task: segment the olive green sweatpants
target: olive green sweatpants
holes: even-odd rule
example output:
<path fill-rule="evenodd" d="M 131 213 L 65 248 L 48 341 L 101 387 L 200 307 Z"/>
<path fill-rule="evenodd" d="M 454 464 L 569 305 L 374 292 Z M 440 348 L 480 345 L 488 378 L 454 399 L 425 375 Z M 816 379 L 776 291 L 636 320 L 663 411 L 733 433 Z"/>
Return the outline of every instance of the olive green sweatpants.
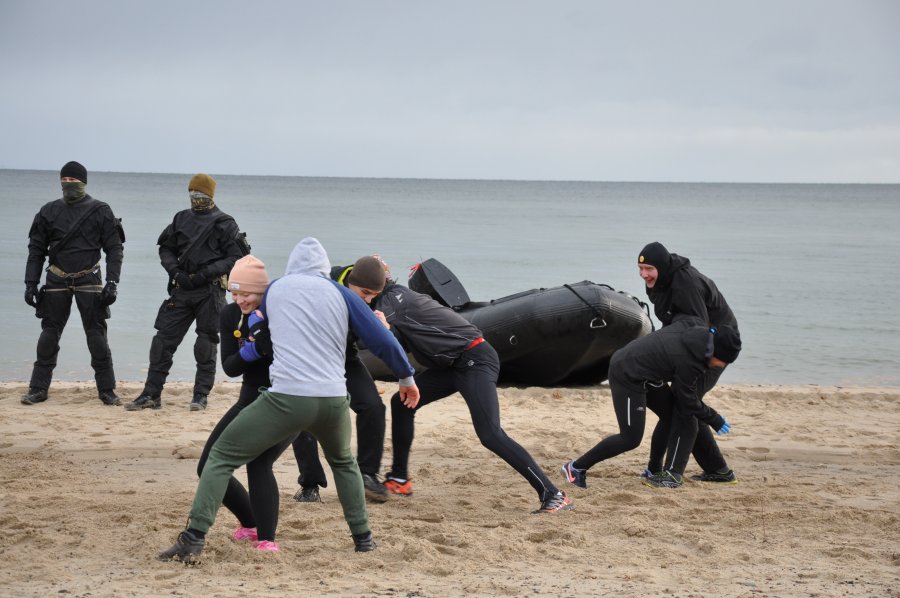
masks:
<path fill-rule="evenodd" d="M 351 423 L 348 397 L 309 397 L 289 395 L 263 390 L 258 399 L 242 410 L 226 428 L 212 447 L 202 472 L 190 514 L 189 527 L 206 533 L 211 526 L 223 499 L 228 482 L 234 470 L 251 461 L 267 449 L 303 431 L 311 432 L 318 440 L 332 471 L 339 499 L 351 533 L 358 534 L 369 531 L 364 489 L 360 471 L 351 450 Z"/>

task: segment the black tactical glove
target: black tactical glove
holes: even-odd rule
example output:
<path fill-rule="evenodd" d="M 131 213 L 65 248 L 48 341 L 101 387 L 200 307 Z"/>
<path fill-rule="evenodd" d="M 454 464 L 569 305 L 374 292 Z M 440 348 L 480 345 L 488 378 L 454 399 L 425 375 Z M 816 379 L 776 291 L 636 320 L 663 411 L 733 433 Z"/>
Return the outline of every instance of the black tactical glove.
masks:
<path fill-rule="evenodd" d="M 117 282 L 108 280 L 102 291 L 100 296 L 101 302 L 104 306 L 112 305 L 117 300 Z"/>
<path fill-rule="evenodd" d="M 193 275 L 189 275 L 185 272 L 181 270 L 177 270 L 173 278 L 176 284 L 180 288 L 186 290 L 191 290 L 195 288 L 195 284 Z"/>
<path fill-rule="evenodd" d="M 34 283 L 26 283 L 26 287 L 24 295 L 25 302 L 32 307 L 37 307 L 39 299 L 39 294 L 38 285 Z"/>

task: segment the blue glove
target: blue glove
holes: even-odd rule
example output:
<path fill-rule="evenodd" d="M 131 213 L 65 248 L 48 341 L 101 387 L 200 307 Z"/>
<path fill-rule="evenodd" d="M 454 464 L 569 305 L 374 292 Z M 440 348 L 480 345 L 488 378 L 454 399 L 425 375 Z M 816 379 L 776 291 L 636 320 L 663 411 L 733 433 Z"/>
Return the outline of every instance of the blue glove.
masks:
<path fill-rule="evenodd" d="M 731 429 L 731 425 L 728 421 L 723 419 L 724 423 L 723 424 L 716 432 L 717 435 L 723 435 L 729 433 Z"/>
<path fill-rule="evenodd" d="M 248 328 L 253 328 L 257 324 L 264 321 L 264 318 L 260 316 L 258 310 L 255 310 L 249 314 L 248 323 Z"/>
<path fill-rule="evenodd" d="M 260 357 L 269 356 L 273 354 L 271 339 L 267 321 L 255 311 L 250 313 L 248 320 L 249 339 L 255 343 L 255 348 L 256 352 Z"/>
<path fill-rule="evenodd" d="M 247 362 L 252 362 L 260 359 L 261 357 L 256 348 L 256 343 L 253 341 L 245 341 L 239 350 L 239 354 L 242 359 Z"/>

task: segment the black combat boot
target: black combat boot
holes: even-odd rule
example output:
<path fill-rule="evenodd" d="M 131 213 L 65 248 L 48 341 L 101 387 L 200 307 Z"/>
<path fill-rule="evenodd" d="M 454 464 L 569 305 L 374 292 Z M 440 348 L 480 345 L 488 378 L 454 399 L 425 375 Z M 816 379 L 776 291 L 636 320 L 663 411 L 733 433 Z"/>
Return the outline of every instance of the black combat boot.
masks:
<path fill-rule="evenodd" d="M 125 405 L 125 409 L 131 411 L 135 411 L 149 408 L 152 409 L 161 409 L 161 398 L 158 396 L 153 396 L 143 392 L 137 399 Z"/>
<path fill-rule="evenodd" d="M 178 536 L 175 543 L 168 549 L 159 553 L 158 559 L 164 561 L 177 560 L 189 565 L 200 564 L 200 555 L 205 544 L 205 538 L 199 537 L 189 530 L 183 530 Z"/>
<path fill-rule="evenodd" d="M 48 397 L 48 393 L 47 389 L 43 389 L 32 387 L 30 387 L 28 393 L 21 398 L 21 404 L 30 405 L 46 401 Z"/>
<path fill-rule="evenodd" d="M 109 390 L 102 391 L 104 390 L 99 391 L 99 398 L 104 405 L 111 406 L 116 406 L 121 405 L 121 401 L 119 397 L 115 393 L 114 388 Z"/>
<path fill-rule="evenodd" d="M 362 534 L 353 534 L 353 539 L 355 547 L 355 552 L 366 552 L 375 550 L 377 546 L 370 531 Z"/>
<path fill-rule="evenodd" d="M 205 410 L 207 406 L 207 395 L 200 393 L 195 393 L 192 401 L 189 408 L 193 411 Z"/>

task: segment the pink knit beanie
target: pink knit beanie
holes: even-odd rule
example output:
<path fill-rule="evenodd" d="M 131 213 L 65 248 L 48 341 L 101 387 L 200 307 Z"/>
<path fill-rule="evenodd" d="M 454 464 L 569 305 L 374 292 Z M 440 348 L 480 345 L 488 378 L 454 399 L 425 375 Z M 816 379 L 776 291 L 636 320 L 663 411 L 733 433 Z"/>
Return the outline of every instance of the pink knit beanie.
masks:
<path fill-rule="evenodd" d="M 257 293 L 261 294 L 265 292 L 269 283 L 269 279 L 265 269 L 265 264 L 257 258 L 251 255 L 247 255 L 238 260 L 235 264 L 230 273 L 228 283 L 228 290 L 233 292 Z"/>

